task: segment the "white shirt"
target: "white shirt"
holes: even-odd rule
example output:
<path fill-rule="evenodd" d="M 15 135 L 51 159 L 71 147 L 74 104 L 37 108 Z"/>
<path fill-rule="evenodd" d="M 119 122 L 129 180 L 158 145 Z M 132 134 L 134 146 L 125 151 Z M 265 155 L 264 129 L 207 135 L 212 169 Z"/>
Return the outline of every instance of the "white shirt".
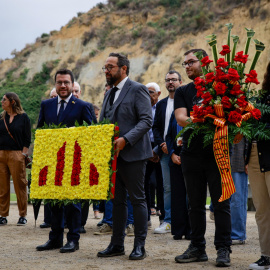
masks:
<path fill-rule="evenodd" d="M 62 99 L 65 101 L 64 106 L 64 111 L 72 95 L 72 92 L 66 99 Z M 61 100 L 62 100 L 58 95 L 57 99 L 58 97 L 58 101 L 57 114 L 58 115 L 61 105 Z"/>
<path fill-rule="evenodd" d="M 119 96 L 124 85 L 128 78 L 127 76 L 126 78 L 125 78 L 116 86 L 118 89 L 115 93 L 115 95 L 113 103 L 115 103 L 115 102 Z"/>
<path fill-rule="evenodd" d="M 165 123 L 164 136 L 163 134 L 164 138 L 164 142 L 166 139 L 166 137 L 168 129 L 170 118 L 173 111 L 174 105 L 174 99 L 168 98 L 167 103 L 166 112 Z"/>

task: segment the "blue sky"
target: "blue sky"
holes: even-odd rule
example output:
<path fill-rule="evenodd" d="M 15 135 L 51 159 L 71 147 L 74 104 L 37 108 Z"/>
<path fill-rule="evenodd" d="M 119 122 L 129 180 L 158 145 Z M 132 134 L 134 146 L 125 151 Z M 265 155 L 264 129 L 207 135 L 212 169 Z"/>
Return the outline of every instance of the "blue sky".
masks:
<path fill-rule="evenodd" d="M 60 30 L 61 27 L 67 24 L 69 20 L 76 16 L 78 12 L 86 12 L 96 5 L 96 4 L 101 2 L 106 3 L 106 0 L 77 0 L 79 1 L 71 0 L 1 0 L 0 32 L 0 59 L 12 58 L 10 53 L 15 49 L 19 52 L 28 43 L 34 43 L 37 37 L 40 37 L 44 33 L 48 33 L 53 30 Z"/>

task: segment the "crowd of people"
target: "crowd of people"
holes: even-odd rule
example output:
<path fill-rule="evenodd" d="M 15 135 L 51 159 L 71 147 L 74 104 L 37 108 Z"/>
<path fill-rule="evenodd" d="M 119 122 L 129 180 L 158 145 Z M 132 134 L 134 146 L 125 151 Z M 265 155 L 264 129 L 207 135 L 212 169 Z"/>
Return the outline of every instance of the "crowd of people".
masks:
<path fill-rule="evenodd" d="M 38 124 L 38 128 L 44 125 L 64 123 L 68 127 L 74 126 L 76 120 L 81 125 L 84 121 L 90 125 L 99 121 L 109 119 L 111 123 L 117 123 L 120 130 L 119 138 L 114 141 L 117 151 L 117 168 L 114 200 L 94 205 L 95 218 L 100 218 L 99 211 L 104 213 L 103 218 L 97 225 L 96 235 L 112 234 L 109 245 L 103 250 L 96 253 L 99 258 L 125 255 L 124 239 L 126 235 L 134 237 L 134 246 L 129 256 L 129 260 L 141 260 L 146 257 L 145 244 L 147 233 L 152 227 L 151 215 L 159 215 L 160 226 L 154 229 L 155 234 L 171 233 L 174 240 L 186 239 L 191 241 L 188 248 L 174 259 L 178 263 L 185 263 L 207 261 L 205 234 L 206 228 L 206 212 L 207 186 L 211 197 L 211 218 L 215 223 L 214 244 L 217 250 L 216 267 L 228 267 L 231 263 L 230 256 L 232 244 L 245 244 L 246 234 L 248 174 L 255 207 L 261 253 L 261 259 L 249 265 L 249 269 L 270 269 L 270 152 L 270 141 L 259 141 L 253 140 L 250 144 L 244 137 L 231 147 L 230 155 L 232 176 L 236 187 L 236 193 L 229 199 L 219 202 L 221 192 L 221 177 L 213 152 L 213 144 L 204 148 L 202 135 L 194 135 L 188 147 L 189 131 L 185 132 L 181 141 L 174 138 L 192 119 L 191 113 L 193 105 L 200 105 L 203 99 L 196 97 L 195 79 L 202 75 L 202 66 L 195 53 L 200 52 L 207 57 L 206 51 L 200 49 L 193 49 L 185 52 L 183 66 L 187 75 L 192 82 L 183 84 L 180 72 L 171 69 L 164 76 L 168 96 L 160 101 L 161 87 L 155 81 L 144 85 L 129 79 L 130 63 L 126 56 L 118 53 L 110 53 L 103 68 L 106 80 L 103 105 L 101 110 L 96 106 L 81 100 L 81 87 L 74 79 L 72 71 L 66 69 L 58 70 L 55 75 L 55 87 L 50 94 L 50 99 L 42 101 Z M 31 140 L 31 130 L 29 118 L 23 110 L 18 96 L 14 93 L 6 93 L 2 99 L 3 112 L 0 121 L 0 225 L 6 225 L 9 213 L 10 191 L 10 176 L 12 176 L 15 189 L 20 217 L 16 225 L 27 225 L 27 182 L 25 174 L 25 161 Z M 86 232 L 84 227 L 87 221 L 89 206 L 87 201 L 83 203 L 71 204 L 64 207 L 45 205 L 44 223 L 39 226 L 45 228 L 51 227 L 48 242 L 35 248 L 39 251 L 57 249 L 62 253 L 74 252 L 79 249 L 80 234 Z M 262 87 L 266 92 L 259 102 L 270 106 L 270 64 L 269 62 Z M 266 115 L 261 119 L 270 129 L 270 116 Z M 68 228 L 67 241 L 63 246 L 63 234 L 65 226 Z"/>

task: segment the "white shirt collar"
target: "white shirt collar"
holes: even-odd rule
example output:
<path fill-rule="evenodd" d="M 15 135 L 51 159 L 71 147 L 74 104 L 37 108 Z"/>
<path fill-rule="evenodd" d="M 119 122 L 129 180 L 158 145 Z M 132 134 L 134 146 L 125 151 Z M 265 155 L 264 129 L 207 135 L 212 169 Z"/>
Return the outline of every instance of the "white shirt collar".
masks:
<path fill-rule="evenodd" d="M 63 99 L 66 103 L 68 103 L 72 95 L 72 93 L 65 99 Z M 58 95 L 58 105 L 60 103 L 62 99 L 61 99 Z"/>
<path fill-rule="evenodd" d="M 128 76 L 124 78 L 116 87 L 120 90 L 122 90 L 123 87 L 128 78 Z"/>

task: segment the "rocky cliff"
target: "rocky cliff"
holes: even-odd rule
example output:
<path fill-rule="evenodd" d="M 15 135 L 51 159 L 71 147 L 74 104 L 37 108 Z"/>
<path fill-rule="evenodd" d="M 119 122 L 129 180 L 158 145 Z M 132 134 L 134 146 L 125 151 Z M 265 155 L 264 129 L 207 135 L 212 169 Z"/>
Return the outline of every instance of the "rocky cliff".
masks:
<path fill-rule="evenodd" d="M 36 44 L 28 44 L 21 52 L 16 52 L 13 59 L 3 61 L 0 65 L 0 85 L 5 83 L 7 74 L 11 71 L 14 79 L 19 77 L 22 72 L 27 69 L 26 81 L 31 81 L 36 73 L 40 72 L 44 63 L 54 62 L 51 72 L 51 79 L 46 82 L 47 90 L 43 95 L 45 99 L 53 86 L 53 75 L 58 68 L 68 68 L 74 71 L 77 81 L 82 85 L 83 99 L 98 105 L 102 104 L 105 81 L 105 77 L 101 69 L 109 53 L 113 51 L 128 54 L 131 63 L 130 78 L 145 84 L 153 81 L 158 83 L 161 87 L 163 97 L 167 95 L 164 83 L 164 77 L 168 70 L 175 69 L 183 75 L 183 83 L 189 82 L 181 65 L 184 52 L 192 48 L 202 48 L 206 50 L 212 59 L 210 48 L 206 41 L 205 36 L 213 33 L 217 35 L 219 50 L 227 41 L 227 29 L 224 25 L 229 22 L 234 24 L 232 34 L 240 36 L 240 40 L 237 51 L 243 50 L 246 42 L 246 32 L 245 27 L 254 29 L 256 33 L 254 37 L 260 40 L 267 46 L 262 54 L 256 69 L 259 74 L 260 83 L 270 58 L 270 22 L 268 18 L 270 14 L 270 1 L 224 1 L 217 6 L 217 1 L 204 1 L 207 5 L 193 7 L 198 1 L 187 1 L 184 5 L 181 1 L 179 10 L 173 1 L 166 1 L 173 4 L 167 9 L 164 1 L 148 0 L 149 6 L 141 4 L 143 1 L 111 1 L 106 5 L 100 4 L 86 13 L 78 15 L 59 31 L 53 31 L 49 34 L 44 34 L 36 40 Z M 250 47 L 248 64 L 249 66 L 256 50 L 253 41 Z M 239 2 L 240 4 L 232 6 L 232 2 Z"/>

